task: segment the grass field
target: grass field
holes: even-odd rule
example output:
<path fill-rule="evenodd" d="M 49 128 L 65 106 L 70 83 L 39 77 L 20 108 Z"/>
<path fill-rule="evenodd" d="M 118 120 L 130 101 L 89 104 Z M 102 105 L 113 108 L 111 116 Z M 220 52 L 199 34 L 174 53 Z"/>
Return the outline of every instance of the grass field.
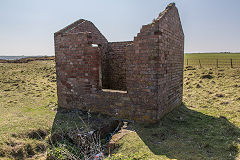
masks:
<path fill-rule="evenodd" d="M 30 157 L 36 154 L 43 154 L 46 150 L 46 143 L 33 135 L 40 134 L 47 135 L 50 130 L 56 113 L 55 112 L 57 100 L 56 93 L 56 85 L 54 63 L 53 61 L 34 61 L 36 62 L 18 64 L 0 63 L 0 134 L 0 157 L 5 157 L 20 158 L 25 156 Z"/>
<path fill-rule="evenodd" d="M 184 72 L 184 96 L 183 98 L 184 104 L 163 118 L 158 124 L 153 125 L 135 124 L 130 126 L 130 130 L 136 131 L 130 133 L 118 142 L 119 148 L 115 151 L 116 157 L 127 157 L 131 159 L 170 159 L 188 159 L 198 160 L 202 159 L 229 160 L 240 159 L 239 149 L 240 150 L 240 69 L 215 69 L 208 68 L 196 69 L 192 67 L 188 67 Z"/>
<path fill-rule="evenodd" d="M 186 53 L 185 56 L 185 58 L 190 59 L 232 59 L 230 58 L 235 59 L 240 59 L 240 53 Z"/>
<path fill-rule="evenodd" d="M 183 100 L 184 104 L 163 118 L 159 123 L 154 125 L 142 124 L 129 124 L 128 129 L 135 132 L 130 132 L 116 143 L 117 148 L 114 151 L 115 155 L 108 159 L 165 159 L 203 159 L 234 160 L 240 159 L 240 73 L 240 68 L 202 68 L 186 67 L 184 73 L 184 93 Z M 57 104 L 54 61 L 34 61 L 29 63 L 17 64 L 0 63 L 0 159 L 13 159 L 15 158 L 44 159 L 46 155 L 47 145 L 46 140 L 54 122 Z M 42 135 L 43 139 L 38 138 L 38 134 Z"/>
<path fill-rule="evenodd" d="M 184 62 L 185 66 L 191 66 L 200 67 L 200 63 L 201 65 L 201 67 L 227 67 L 232 68 L 230 67 L 236 68 L 240 68 L 240 53 L 195 53 L 193 54 L 185 54 L 184 59 L 185 60 Z M 232 63 L 232 67 L 231 64 L 231 62 Z M 231 61 L 232 59 L 232 62 Z"/>

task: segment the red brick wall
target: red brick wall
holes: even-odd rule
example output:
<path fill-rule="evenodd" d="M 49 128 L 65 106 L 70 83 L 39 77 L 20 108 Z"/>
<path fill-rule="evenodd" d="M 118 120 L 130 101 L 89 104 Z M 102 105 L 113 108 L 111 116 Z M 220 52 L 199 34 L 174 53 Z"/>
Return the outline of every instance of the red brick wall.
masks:
<path fill-rule="evenodd" d="M 60 34 L 55 37 L 55 45 L 56 63 L 57 79 L 58 97 L 58 101 L 59 107 L 68 108 L 77 107 L 73 104 L 76 99 L 73 97 L 83 95 L 90 93 L 95 93 L 101 86 L 99 77 L 100 67 L 100 62 L 99 47 L 91 47 L 92 39 L 91 33 L 84 32 L 86 33 L 66 33 Z"/>
<path fill-rule="evenodd" d="M 131 44 L 133 42 L 131 41 L 127 41 L 123 42 L 112 42 L 108 43 L 109 49 L 109 51 L 106 55 L 108 60 L 105 68 L 106 71 L 102 73 L 106 73 L 105 77 L 106 75 L 107 85 L 103 87 L 105 88 L 119 90 L 126 90 L 126 53 L 125 53 L 127 45 Z"/>
<path fill-rule="evenodd" d="M 184 48 L 184 37 L 178 12 L 174 4 L 170 4 L 159 16 L 153 23 L 143 26 L 139 34 L 135 37 L 133 42 L 114 42 L 108 43 L 102 35 L 91 22 L 82 20 L 76 22 L 55 34 L 55 47 L 56 57 L 57 79 L 59 107 L 70 109 L 71 108 L 79 108 L 83 110 L 103 113 L 122 118 L 132 119 L 138 121 L 156 122 L 158 120 L 169 111 L 181 104 L 182 100 L 183 64 Z M 106 91 L 101 89 L 101 80 L 104 88 L 121 89 L 127 89 L 127 92 Z M 97 47 L 92 47 L 92 44 L 101 44 Z"/>
<path fill-rule="evenodd" d="M 160 96 L 158 102 L 160 107 L 158 111 L 159 112 L 158 116 L 164 115 L 165 113 L 170 111 L 173 108 L 177 106 L 182 103 L 183 85 L 183 72 L 184 50 L 184 36 L 180 19 L 177 15 L 179 14 L 177 8 L 171 5 L 167 7 L 166 13 L 159 16 L 159 28 L 160 34 L 159 36 L 160 40 L 159 44 L 161 52 L 161 57 L 162 61 L 161 62 L 164 66 L 164 73 L 165 71 L 164 78 L 166 80 L 159 80 L 159 84 L 165 90 L 164 93 L 160 87 L 158 92 Z"/>
<path fill-rule="evenodd" d="M 82 19 L 81 19 L 77 21 L 72 24 L 71 24 L 63 29 L 55 33 L 55 36 L 59 35 L 57 34 L 66 33 L 74 33 L 87 32 L 91 32 L 92 34 L 93 43 L 96 44 L 100 44 L 109 42 L 107 40 L 101 33 L 93 23 L 89 21 Z"/>
<path fill-rule="evenodd" d="M 167 8 L 153 23 L 143 26 L 139 34 L 134 38 L 134 42 L 132 46 L 130 46 L 127 52 L 127 88 L 130 98 L 133 99 L 134 104 L 139 104 L 137 103 L 145 104 L 144 108 L 149 114 L 144 116 L 147 118 L 153 118 L 152 116 L 157 119 L 161 118 L 164 114 L 170 111 L 175 107 L 180 105 L 182 101 L 183 72 L 184 41 L 184 37 L 177 9 L 172 3 Z"/>

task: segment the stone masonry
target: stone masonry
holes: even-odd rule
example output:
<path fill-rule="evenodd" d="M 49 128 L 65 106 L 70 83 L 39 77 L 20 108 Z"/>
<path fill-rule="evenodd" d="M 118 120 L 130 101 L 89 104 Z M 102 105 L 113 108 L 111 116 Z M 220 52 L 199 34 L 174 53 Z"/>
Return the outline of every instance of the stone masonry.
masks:
<path fill-rule="evenodd" d="M 123 119 L 127 119 L 145 122 L 156 122 L 163 116 L 182 103 L 183 81 L 184 36 L 178 11 L 173 2 L 150 24 L 143 26 L 133 41 L 119 42 L 109 42 L 94 25 L 92 22 L 81 19 L 59 31 L 54 34 L 55 44 L 58 97 L 58 104 L 60 108 L 67 109 L 73 109 L 77 108 L 85 111 L 98 112 L 106 114 Z"/>

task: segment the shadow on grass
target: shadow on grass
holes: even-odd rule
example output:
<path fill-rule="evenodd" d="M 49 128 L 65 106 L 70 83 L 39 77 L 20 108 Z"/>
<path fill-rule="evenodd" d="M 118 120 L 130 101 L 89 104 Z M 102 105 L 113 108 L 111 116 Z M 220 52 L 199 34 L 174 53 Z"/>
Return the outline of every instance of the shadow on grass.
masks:
<path fill-rule="evenodd" d="M 97 131 L 101 132 L 101 136 L 105 136 L 109 133 L 113 132 L 119 124 L 119 121 L 109 116 L 98 113 L 90 113 L 82 111 L 78 109 L 67 110 L 59 109 L 58 110 L 54 119 L 51 132 L 53 135 L 54 133 L 61 134 L 68 134 L 71 132 L 82 132 Z"/>
<path fill-rule="evenodd" d="M 58 109 L 57 113 L 55 117 L 51 132 L 51 135 L 49 141 L 51 151 L 49 153 L 49 159 L 53 159 L 60 156 L 65 157 L 62 159 L 84 159 L 88 159 L 90 155 L 90 157 L 102 152 L 103 149 L 102 144 L 104 144 L 110 133 L 112 133 L 122 124 L 117 120 L 106 115 L 103 115 L 99 113 L 92 113 L 86 112 L 76 109 L 68 110 Z M 59 149 L 61 151 L 61 155 L 58 154 Z"/>
<path fill-rule="evenodd" d="M 221 159 L 225 160 L 230 159 L 235 160 L 239 151 L 238 146 L 240 142 L 240 129 L 231 123 L 224 117 L 220 117 L 218 118 L 206 115 L 205 114 L 188 109 L 186 106 L 182 105 L 167 115 L 158 123 L 153 125 L 139 124 L 134 125 L 135 130 L 139 136 L 155 155 L 164 155 L 169 158 L 180 159 Z"/>

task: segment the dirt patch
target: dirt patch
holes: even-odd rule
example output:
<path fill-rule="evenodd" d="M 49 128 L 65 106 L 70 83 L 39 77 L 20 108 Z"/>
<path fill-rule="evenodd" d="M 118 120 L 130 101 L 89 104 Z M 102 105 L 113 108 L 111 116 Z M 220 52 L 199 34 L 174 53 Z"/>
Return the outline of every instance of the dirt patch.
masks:
<path fill-rule="evenodd" d="M 6 155 L 6 151 L 0 148 L 0 157 L 5 157 Z"/>
<path fill-rule="evenodd" d="M 213 74 L 212 70 L 211 72 L 210 70 L 208 74 Z"/>
<path fill-rule="evenodd" d="M 211 84 L 216 84 L 216 82 L 215 81 L 211 81 Z"/>
<path fill-rule="evenodd" d="M 27 133 L 28 138 L 32 139 L 36 139 L 41 140 L 46 139 L 44 138 L 48 135 L 48 131 L 44 129 L 38 129 L 36 130 L 31 130 L 31 131 Z"/>
<path fill-rule="evenodd" d="M 33 129 L 29 131 L 24 133 L 19 134 L 15 134 L 15 133 L 11 135 L 12 137 L 17 138 L 27 138 L 31 139 L 44 140 L 47 135 L 49 134 L 48 130 L 44 129 Z"/>
<path fill-rule="evenodd" d="M 235 84 L 234 86 L 233 84 L 233 87 L 238 88 L 240 88 L 240 85 Z"/>
<path fill-rule="evenodd" d="M 226 105 L 230 103 L 228 102 L 222 102 L 219 104 L 224 105 Z"/>
<path fill-rule="evenodd" d="M 12 150 L 11 154 L 12 158 L 16 159 L 21 160 L 25 158 L 24 150 L 23 147 L 16 147 L 13 149 Z"/>
<path fill-rule="evenodd" d="M 9 154 L 4 154 L 8 151 L 1 151 L 0 149 L 0 157 L 6 157 L 6 156 L 12 159 L 22 160 L 28 158 L 30 158 L 36 155 L 41 154 L 45 152 L 47 147 L 46 148 L 46 144 L 42 142 L 35 143 L 27 142 L 26 142 L 25 138 L 24 140 L 18 139 L 14 139 L 7 142 L 5 143 L 9 146 L 9 150 Z"/>
<path fill-rule="evenodd" d="M 35 147 L 36 152 L 40 153 L 44 153 L 47 149 L 47 148 L 46 144 L 42 143 L 37 143 L 36 145 L 36 149 Z"/>
<path fill-rule="evenodd" d="M 25 150 L 27 156 L 30 157 L 34 156 L 35 154 L 35 152 L 32 146 L 33 145 L 27 144 L 28 145 L 24 146 L 24 150 Z"/>
<path fill-rule="evenodd" d="M 187 70 L 195 70 L 197 69 L 191 66 L 187 66 L 186 69 Z"/>
<path fill-rule="evenodd" d="M 221 98 L 225 97 L 224 96 L 223 94 L 216 94 L 216 97 Z"/>
<path fill-rule="evenodd" d="M 212 75 L 208 74 L 206 75 L 202 75 L 201 78 L 204 79 L 213 79 L 214 77 Z"/>
<path fill-rule="evenodd" d="M 198 85 L 197 83 L 196 88 L 201 88 L 202 87 L 199 83 Z"/>

